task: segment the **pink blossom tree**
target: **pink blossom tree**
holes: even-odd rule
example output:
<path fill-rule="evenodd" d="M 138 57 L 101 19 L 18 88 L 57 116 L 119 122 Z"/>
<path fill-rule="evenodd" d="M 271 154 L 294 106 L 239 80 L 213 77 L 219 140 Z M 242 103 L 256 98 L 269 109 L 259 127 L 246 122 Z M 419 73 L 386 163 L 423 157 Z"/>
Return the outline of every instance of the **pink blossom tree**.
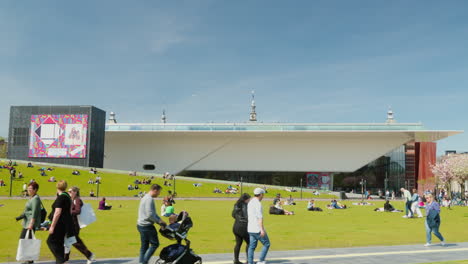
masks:
<path fill-rule="evenodd" d="M 451 161 L 453 170 L 452 168 L 454 178 L 453 180 L 459 184 L 461 188 L 461 196 L 463 200 L 464 198 L 465 188 L 466 188 L 465 184 L 468 179 L 468 155 L 453 155 L 452 157 L 451 155 L 452 163 Z"/>
<path fill-rule="evenodd" d="M 449 192 L 451 185 L 452 180 L 454 180 L 454 175 L 452 162 L 451 156 L 445 156 L 447 157 L 443 157 L 440 161 L 433 165 L 431 165 L 431 168 L 432 172 L 436 178 L 438 183 L 444 186 L 450 196 L 450 192 Z"/>
<path fill-rule="evenodd" d="M 468 155 L 451 155 L 443 157 L 439 162 L 438 161 L 435 165 L 431 166 L 432 171 L 436 178 L 438 182 L 444 186 L 447 190 L 450 196 L 451 185 L 452 181 L 458 183 L 461 187 L 461 194 L 463 199 L 464 197 L 465 187 L 466 189 L 465 183 L 468 179 Z"/>

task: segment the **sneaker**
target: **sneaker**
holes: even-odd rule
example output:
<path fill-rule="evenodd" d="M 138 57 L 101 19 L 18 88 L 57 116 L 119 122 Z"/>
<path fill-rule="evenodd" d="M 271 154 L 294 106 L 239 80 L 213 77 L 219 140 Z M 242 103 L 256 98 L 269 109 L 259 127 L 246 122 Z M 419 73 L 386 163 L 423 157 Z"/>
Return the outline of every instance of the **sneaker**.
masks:
<path fill-rule="evenodd" d="M 405 218 L 409 218 L 408 217 L 407 215 L 405 215 L 401 217 Z"/>
<path fill-rule="evenodd" d="M 431 243 L 428 243 L 424 244 L 425 247 L 427 247 L 431 246 Z"/>
<path fill-rule="evenodd" d="M 93 252 L 89 258 L 88 257 L 87 264 L 92 264 L 95 260 L 95 255 Z"/>
<path fill-rule="evenodd" d="M 445 241 L 441 241 L 440 245 L 443 246 L 447 245 L 446 244 Z"/>

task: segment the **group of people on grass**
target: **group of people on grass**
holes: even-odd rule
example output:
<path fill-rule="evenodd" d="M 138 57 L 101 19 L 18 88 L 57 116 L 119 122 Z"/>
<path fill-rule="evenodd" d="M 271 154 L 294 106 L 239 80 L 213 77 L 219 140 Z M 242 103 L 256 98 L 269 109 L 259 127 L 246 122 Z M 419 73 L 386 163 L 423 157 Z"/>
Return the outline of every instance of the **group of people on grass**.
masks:
<path fill-rule="evenodd" d="M 80 197 L 80 191 L 78 187 L 73 187 L 69 188 L 66 181 L 61 180 L 57 182 L 56 186 L 57 190 L 57 197 L 53 203 L 48 217 L 46 221 L 42 222 L 42 215 L 45 209 L 38 194 L 39 186 L 36 182 L 29 183 L 27 187 L 29 197 L 24 210 L 16 219 L 17 221 L 22 220 L 22 229 L 20 234 L 20 238 L 25 239 L 27 234 L 31 239 L 35 231 L 42 230 L 48 231 L 49 235 L 47 241 L 47 245 L 54 256 L 57 264 L 68 263 L 71 248 L 66 248 L 65 243 L 65 239 L 75 236 L 76 242 L 72 245 L 85 256 L 88 264 L 90 264 L 95 260 L 95 256 L 86 246 L 79 236 L 80 228 L 77 217 L 81 212 L 83 202 Z M 33 261 L 27 261 L 23 263 L 33 263 Z"/>

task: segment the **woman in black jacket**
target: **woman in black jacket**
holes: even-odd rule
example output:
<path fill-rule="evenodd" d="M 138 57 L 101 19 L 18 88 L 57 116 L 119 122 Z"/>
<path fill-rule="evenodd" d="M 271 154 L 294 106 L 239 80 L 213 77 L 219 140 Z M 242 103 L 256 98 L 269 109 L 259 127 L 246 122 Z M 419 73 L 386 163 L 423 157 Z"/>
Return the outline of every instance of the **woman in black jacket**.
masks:
<path fill-rule="evenodd" d="M 233 232 L 235 236 L 236 240 L 236 244 L 234 248 L 234 264 L 243 264 L 239 260 L 239 254 L 241 246 L 244 240 L 246 243 L 246 254 L 249 246 L 249 235 L 247 231 L 248 218 L 247 213 L 247 205 L 250 199 L 250 194 L 244 193 L 239 199 L 236 203 L 232 212 L 232 216 L 235 220 L 233 227 Z"/>
<path fill-rule="evenodd" d="M 49 216 L 49 220 L 52 222 L 49 229 L 49 236 L 47 240 L 47 243 L 56 260 L 56 264 L 62 264 L 66 262 L 65 257 L 65 251 L 64 244 L 65 236 L 70 237 L 75 235 L 74 233 L 71 214 L 71 200 L 70 195 L 66 192 L 67 186 L 67 182 L 62 180 L 57 183 L 57 197 L 55 201 L 52 206 L 52 210 Z"/>

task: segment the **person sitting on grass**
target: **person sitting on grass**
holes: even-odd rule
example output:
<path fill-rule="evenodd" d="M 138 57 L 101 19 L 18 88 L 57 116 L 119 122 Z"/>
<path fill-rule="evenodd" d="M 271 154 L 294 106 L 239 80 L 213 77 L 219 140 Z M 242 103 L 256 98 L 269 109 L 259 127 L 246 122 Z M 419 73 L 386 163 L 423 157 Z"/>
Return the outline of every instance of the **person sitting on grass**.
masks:
<path fill-rule="evenodd" d="M 48 182 L 56 182 L 56 180 L 54 176 L 51 176 L 48 180 Z"/>
<path fill-rule="evenodd" d="M 292 195 L 291 194 L 287 200 L 287 205 L 296 205 L 296 202 L 295 204 L 293 197 L 292 199 Z"/>
<path fill-rule="evenodd" d="M 326 206 L 330 209 L 345 209 L 347 208 L 346 205 L 343 205 L 335 200 L 332 200 L 330 205 Z"/>
<path fill-rule="evenodd" d="M 100 202 L 99 201 L 99 205 L 98 209 L 101 210 L 111 210 L 112 206 L 107 203 L 106 204 L 106 199 L 104 196 Z"/>
<path fill-rule="evenodd" d="M 307 206 L 307 210 L 310 211 L 324 211 L 320 208 L 315 206 L 315 202 L 313 199 L 309 201 Z"/>
<path fill-rule="evenodd" d="M 129 184 L 127 188 L 129 190 L 134 190 L 133 186 L 130 184 Z"/>
<path fill-rule="evenodd" d="M 90 197 L 95 197 L 94 191 L 92 189 L 90 192 Z"/>
<path fill-rule="evenodd" d="M 398 210 L 393 207 L 390 203 L 389 200 L 386 200 L 386 201 L 383 208 L 375 208 L 374 211 L 381 212 L 403 212 L 402 210 Z"/>
<path fill-rule="evenodd" d="M 76 170 L 75 169 L 72 173 L 72 175 L 80 175 L 80 172 Z"/>
<path fill-rule="evenodd" d="M 442 205 L 443 207 L 447 207 L 450 208 L 452 202 L 448 196 L 445 196 L 442 201 Z"/>
<path fill-rule="evenodd" d="M 292 210 L 291 212 L 284 209 L 283 209 L 282 205 L 283 203 L 282 201 L 278 201 L 276 204 L 271 206 L 270 209 L 270 214 L 279 215 L 294 215 L 294 213 Z"/>
<path fill-rule="evenodd" d="M 33 168 L 33 166 L 31 162 L 28 162 L 27 167 L 29 168 Z"/>
<path fill-rule="evenodd" d="M 3 179 L 0 179 L 0 187 L 6 186 L 6 185 Z"/>

